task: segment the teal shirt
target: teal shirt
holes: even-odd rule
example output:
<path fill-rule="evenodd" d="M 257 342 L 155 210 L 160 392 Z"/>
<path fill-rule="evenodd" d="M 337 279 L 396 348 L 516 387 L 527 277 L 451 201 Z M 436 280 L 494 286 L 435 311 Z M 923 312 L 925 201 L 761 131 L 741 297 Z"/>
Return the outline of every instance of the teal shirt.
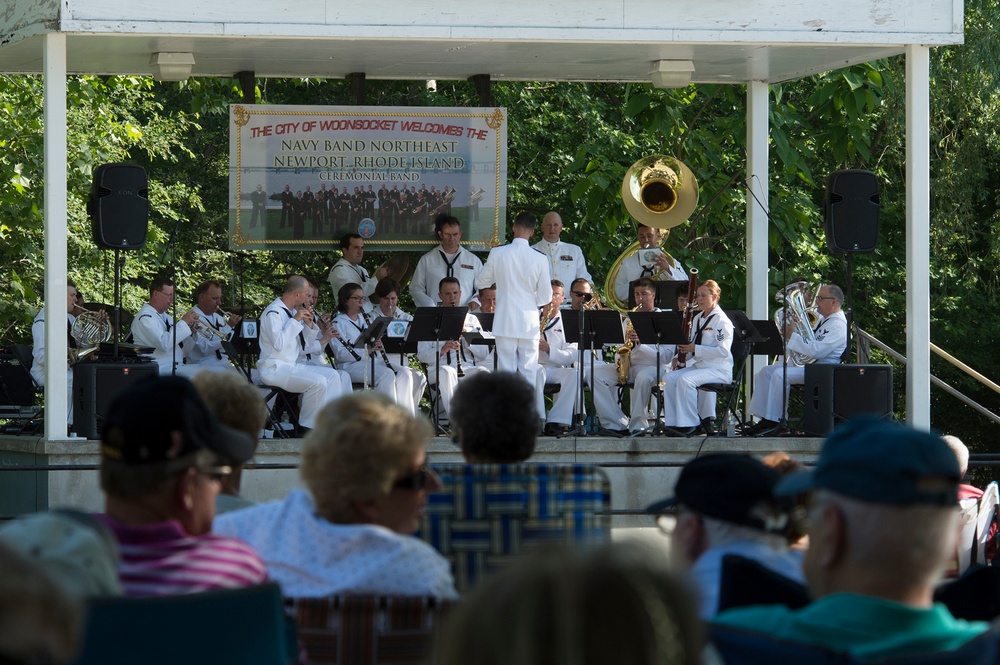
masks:
<path fill-rule="evenodd" d="M 920 609 L 873 597 L 847 593 L 841 593 L 824 597 L 799 610 L 773 605 L 739 608 L 722 612 L 715 617 L 714 623 L 767 635 L 777 640 L 822 646 L 836 651 L 847 652 L 862 660 L 957 649 L 989 628 L 986 622 L 970 622 L 954 618 L 943 604 L 935 603 L 930 609 Z"/>

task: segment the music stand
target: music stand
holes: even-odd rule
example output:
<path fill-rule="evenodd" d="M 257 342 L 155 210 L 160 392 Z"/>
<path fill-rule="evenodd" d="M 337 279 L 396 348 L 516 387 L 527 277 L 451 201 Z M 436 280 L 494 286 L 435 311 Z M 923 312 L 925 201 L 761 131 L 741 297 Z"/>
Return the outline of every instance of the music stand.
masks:
<path fill-rule="evenodd" d="M 654 307 L 663 310 L 677 310 L 677 290 L 682 288 L 686 297 L 689 284 L 689 280 L 668 280 L 666 281 L 654 281 L 655 289 Z M 637 280 L 633 280 L 629 285 L 628 306 L 630 310 L 636 306 L 634 298 L 634 286 Z"/>
<path fill-rule="evenodd" d="M 411 321 L 403 319 L 393 319 L 388 326 L 385 334 L 382 340 L 384 350 L 388 353 L 398 353 L 400 358 L 400 365 L 405 365 L 405 355 L 416 353 L 417 350 L 416 341 L 411 341 L 407 339 Z"/>
<path fill-rule="evenodd" d="M 440 396 L 440 353 L 439 346 L 442 341 L 451 340 L 458 340 L 463 333 L 468 307 L 420 307 L 415 310 L 414 318 L 407 332 L 406 341 L 414 344 L 431 341 L 435 342 L 435 385 Z M 442 432 L 436 406 L 434 406 L 432 416 L 436 430 L 440 433 L 448 433 Z"/>
<path fill-rule="evenodd" d="M 568 343 L 577 343 L 579 360 L 579 406 L 574 427 L 566 436 L 587 436 L 583 411 L 585 384 L 584 380 L 585 372 L 584 351 L 590 350 L 590 382 L 593 387 L 594 379 L 594 357 L 595 349 L 600 349 L 606 344 L 624 344 L 624 336 L 621 315 L 615 310 L 577 310 L 570 309 L 560 311 L 564 322 L 563 329 Z"/>
<path fill-rule="evenodd" d="M 664 397 L 660 382 L 662 370 L 661 355 L 661 344 L 683 344 L 687 341 L 683 332 L 683 313 L 676 311 L 646 312 L 628 312 L 629 318 L 641 344 L 656 344 L 656 374 L 654 388 L 657 400 L 656 414 L 653 427 L 646 430 L 654 434 L 666 434 L 667 432 L 661 418 Z"/>
<path fill-rule="evenodd" d="M 495 338 L 492 333 L 494 318 L 494 313 L 487 313 L 476 311 L 472 314 L 476 316 L 484 333 L 490 333 L 485 335 L 478 332 L 474 332 L 464 333 L 463 338 L 471 345 L 481 345 L 488 346 L 491 352 L 495 349 Z M 494 352 L 494 372 L 498 367 L 498 356 Z"/>
<path fill-rule="evenodd" d="M 755 348 L 754 352 L 758 355 L 776 356 L 784 354 L 784 340 L 781 333 L 772 319 L 764 320 L 749 320 L 749 322 L 762 339 L 759 344 L 759 348 Z"/>

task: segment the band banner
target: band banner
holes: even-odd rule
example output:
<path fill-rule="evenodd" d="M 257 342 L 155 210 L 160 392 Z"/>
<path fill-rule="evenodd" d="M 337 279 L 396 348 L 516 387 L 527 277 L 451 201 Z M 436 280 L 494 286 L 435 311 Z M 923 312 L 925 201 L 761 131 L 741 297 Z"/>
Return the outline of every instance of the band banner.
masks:
<path fill-rule="evenodd" d="M 426 250 L 440 241 L 433 233 L 434 218 L 442 212 L 459 218 L 466 248 L 484 251 L 505 241 L 507 154 L 507 116 L 505 108 L 351 107 L 260 105 L 231 105 L 229 245 L 231 249 L 326 251 L 337 248 L 342 234 L 355 231 L 365 238 L 366 247 L 385 251 Z"/>

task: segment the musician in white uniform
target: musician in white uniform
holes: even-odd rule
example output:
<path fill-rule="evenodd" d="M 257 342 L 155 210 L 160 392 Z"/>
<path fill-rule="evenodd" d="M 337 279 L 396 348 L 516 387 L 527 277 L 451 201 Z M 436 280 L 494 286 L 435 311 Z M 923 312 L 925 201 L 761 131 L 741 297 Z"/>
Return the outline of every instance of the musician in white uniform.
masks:
<path fill-rule="evenodd" d="M 184 346 L 186 364 L 200 367 L 202 369 L 222 371 L 240 371 L 232 363 L 222 346 L 223 339 L 230 339 L 234 328 L 242 320 L 241 316 L 233 314 L 227 319 L 222 317 L 219 313 L 222 300 L 222 288 L 220 283 L 213 279 L 200 283 L 195 292 L 196 304 L 193 309 L 201 330 L 214 331 L 203 335 L 200 331 L 191 338 L 191 342 Z"/>
<path fill-rule="evenodd" d="M 661 233 L 659 229 L 645 226 L 640 224 L 637 231 L 637 239 L 639 243 L 639 250 L 621 264 L 614 286 L 616 297 L 623 302 L 628 301 L 628 285 L 633 281 L 645 276 L 650 277 L 656 281 L 687 280 L 688 276 L 682 265 L 664 252 L 660 247 Z"/>
<path fill-rule="evenodd" d="M 398 404 L 415 414 L 418 404 L 414 402 L 415 393 L 412 374 L 406 371 L 398 371 L 393 367 L 379 340 L 371 351 L 372 357 L 366 357 L 365 349 L 353 347 L 356 341 L 373 320 L 363 311 L 363 302 L 367 299 L 360 284 L 348 283 L 341 287 L 338 297 L 338 313 L 332 321 L 340 333 L 340 340 L 331 340 L 330 347 L 334 353 L 338 368 L 347 372 L 355 383 L 364 383 L 366 372 L 369 377 L 368 385 L 392 398 Z"/>
<path fill-rule="evenodd" d="M 341 238 L 340 245 L 342 256 L 331 269 L 328 278 L 334 298 L 334 304 L 339 307 L 338 296 L 341 288 L 348 283 L 355 283 L 361 286 L 365 298 L 362 304 L 364 311 L 370 312 L 373 307 L 368 297 L 373 294 L 378 281 L 388 275 L 388 268 L 384 266 L 378 270 L 373 278 L 361 264 L 364 254 L 364 239 L 356 233 L 348 233 Z"/>
<path fill-rule="evenodd" d="M 166 311 L 175 298 L 174 285 L 170 279 L 161 276 L 153 279 L 150 285 L 150 299 L 140 310 L 133 321 L 131 327 L 134 343 L 139 346 L 151 347 L 155 350 L 152 355 L 159 368 L 159 375 L 164 376 L 172 375 L 172 368 L 177 375 L 192 377 L 203 368 L 196 365 L 183 365 L 183 357 L 186 346 L 193 346 L 193 327 L 197 320 L 197 314 L 193 309 L 188 311 L 175 323 L 172 317 Z M 176 324 L 176 331 L 172 330 Z"/>
<path fill-rule="evenodd" d="M 405 312 L 398 307 L 399 285 L 393 278 L 386 278 L 380 281 L 375 291 L 375 296 L 379 299 L 371 316 L 378 317 L 386 317 L 399 321 L 413 321 L 413 316 Z M 412 368 L 409 364 L 409 355 L 394 354 L 389 353 L 388 357 L 393 369 L 398 373 L 402 372 L 409 375 L 413 391 L 412 400 L 416 409 L 419 405 L 427 386 L 427 379 L 423 373 Z"/>
<path fill-rule="evenodd" d="M 551 279 L 560 281 L 564 284 L 571 284 L 575 279 L 582 278 L 590 281 L 592 278 L 587 268 L 583 252 L 579 246 L 561 241 L 560 236 L 563 226 L 560 214 L 552 210 L 544 216 L 541 225 L 543 239 L 532 246 L 548 258 Z"/>
<path fill-rule="evenodd" d="M 698 386 L 707 383 L 728 383 L 732 382 L 733 358 L 731 350 L 734 328 L 726 313 L 717 305 L 722 291 L 714 280 L 707 280 L 697 287 L 696 298 L 699 310 L 692 322 L 689 343 L 677 346 L 677 354 L 687 354 L 686 367 L 678 369 L 676 356 L 673 362 L 674 369 L 666 375 L 664 390 L 664 423 L 683 436 L 694 433 L 701 425 L 698 406 L 699 402 Z"/>
<path fill-rule="evenodd" d="M 33 343 L 32 362 L 30 373 L 36 384 L 40 387 L 44 387 L 45 381 L 45 317 L 47 308 L 43 307 L 34 318 L 31 329 Z M 74 313 L 78 307 L 78 290 L 73 280 L 67 280 L 67 295 L 66 306 L 68 345 L 69 350 L 77 347 L 76 342 L 72 335 L 72 330 L 77 318 Z M 73 418 L 73 369 L 67 366 L 67 385 L 68 423 L 72 426 Z"/>
<path fill-rule="evenodd" d="M 813 329 L 813 341 L 806 341 L 799 332 L 794 332 L 794 326 L 786 326 L 784 333 L 787 340 L 786 351 L 800 354 L 813 362 L 821 364 L 838 364 L 847 344 L 847 321 L 842 309 L 844 294 L 839 286 L 828 284 L 821 287 L 815 300 L 820 319 Z M 790 385 L 804 383 L 805 369 L 803 365 L 788 363 L 783 395 L 782 389 L 784 370 L 780 361 L 761 369 L 755 376 L 753 393 L 749 406 L 749 413 L 761 420 L 747 432 L 753 434 L 762 434 L 776 429 L 782 417 L 782 405 L 787 405 L 787 393 Z"/>
<path fill-rule="evenodd" d="M 539 355 L 538 390 L 543 390 L 546 384 L 558 384 L 559 390 L 553 397 L 553 404 L 547 415 L 543 432 L 550 435 L 557 435 L 562 433 L 571 425 L 579 392 L 579 374 L 574 365 L 578 358 L 577 345 L 566 342 L 560 310 L 564 297 L 564 285 L 554 278 L 551 282 L 553 298 L 550 304 L 542 309 L 542 319 L 546 321 L 542 329 L 539 344 Z"/>
<path fill-rule="evenodd" d="M 431 341 L 418 342 L 417 358 L 428 366 L 427 379 L 432 386 L 440 379 L 440 398 L 439 411 L 445 414 L 449 413 L 451 401 L 460 378 L 480 372 L 489 371 L 493 365 L 487 365 L 488 347 L 484 345 L 471 345 L 464 339 L 437 342 Z M 442 307 L 460 307 L 461 295 L 461 285 L 454 276 L 441 279 L 438 296 Z M 472 313 L 466 313 L 463 332 L 481 332 L 482 329 L 478 319 Z"/>
<path fill-rule="evenodd" d="M 308 297 L 309 285 L 308 280 L 298 274 L 288 278 L 282 295 L 276 299 L 262 312 L 259 323 L 260 354 L 257 366 L 262 381 L 266 384 L 301 394 L 301 407 L 298 420 L 301 427 L 312 429 L 315 425 L 317 413 L 329 401 L 343 393 L 339 376 L 322 368 L 297 363 L 299 352 L 306 347 L 305 331 L 313 319 L 313 313 L 304 307 Z"/>
<path fill-rule="evenodd" d="M 308 297 L 303 306 L 313 313 L 313 320 L 303 332 L 305 344 L 299 351 L 297 362 L 315 368 L 334 373 L 339 382 L 339 393 L 337 397 L 350 394 L 353 389 L 351 377 L 347 372 L 336 368 L 328 362 L 326 354 L 326 346 L 339 335 L 339 331 L 333 326 L 329 316 L 316 312 L 315 308 L 318 301 L 319 293 L 318 287 L 310 282 L 308 286 Z"/>
<path fill-rule="evenodd" d="M 482 261 L 474 254 L 460 245 L 462 234 L 459 220 L 454 217 L 439 215 L 435 221 L 436 233 L 441 242 L 440 246 L 423 255 L 417 265 L 410 283 L 410 293 L 416 307 L 433 307 L 438 305 L 437 296 L 440 280 L 445 277 L 456 277 L 459 281 L 463 296 L 460 306 L 467 306 L 474 311 L 479 305 L 474 296 L 476 295 L 475 282 L 483 267 Z"/>
<path fill-rule="evenodd" d="M 531 213 L 523 212 L 516 217 L 512 229 L 513 239 L 510 244 L 492 249 L 482 271 L 476 281 L 477 289 L 497 284 L 497 308 L 494 318 L 493 331 L 499 371 L 519 372 L 530 385 L 537 385 L 539 326 L 538 307 L 550 303 L 552 296 L 548 265 L 544 256 L 527 243 L 535 231 L 536 218 Z M 537 394 L 540 413 L 544 409 L 543 395 Z"/>

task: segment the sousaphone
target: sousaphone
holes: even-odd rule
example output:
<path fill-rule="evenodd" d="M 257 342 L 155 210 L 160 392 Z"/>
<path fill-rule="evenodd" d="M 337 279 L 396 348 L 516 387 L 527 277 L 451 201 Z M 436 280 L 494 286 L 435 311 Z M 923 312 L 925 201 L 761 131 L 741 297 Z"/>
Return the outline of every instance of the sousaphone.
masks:
<path fill-rule="evenodd" d="M 699 197 L 698 183 L 689 167 L 676 158 L 664 155 L 651 155 L 636 161 L 628 170 L 622 182 L 622 197 L 629 214 L 643 225 L 668 230 L 686 221 L 695 210 Z"/>

